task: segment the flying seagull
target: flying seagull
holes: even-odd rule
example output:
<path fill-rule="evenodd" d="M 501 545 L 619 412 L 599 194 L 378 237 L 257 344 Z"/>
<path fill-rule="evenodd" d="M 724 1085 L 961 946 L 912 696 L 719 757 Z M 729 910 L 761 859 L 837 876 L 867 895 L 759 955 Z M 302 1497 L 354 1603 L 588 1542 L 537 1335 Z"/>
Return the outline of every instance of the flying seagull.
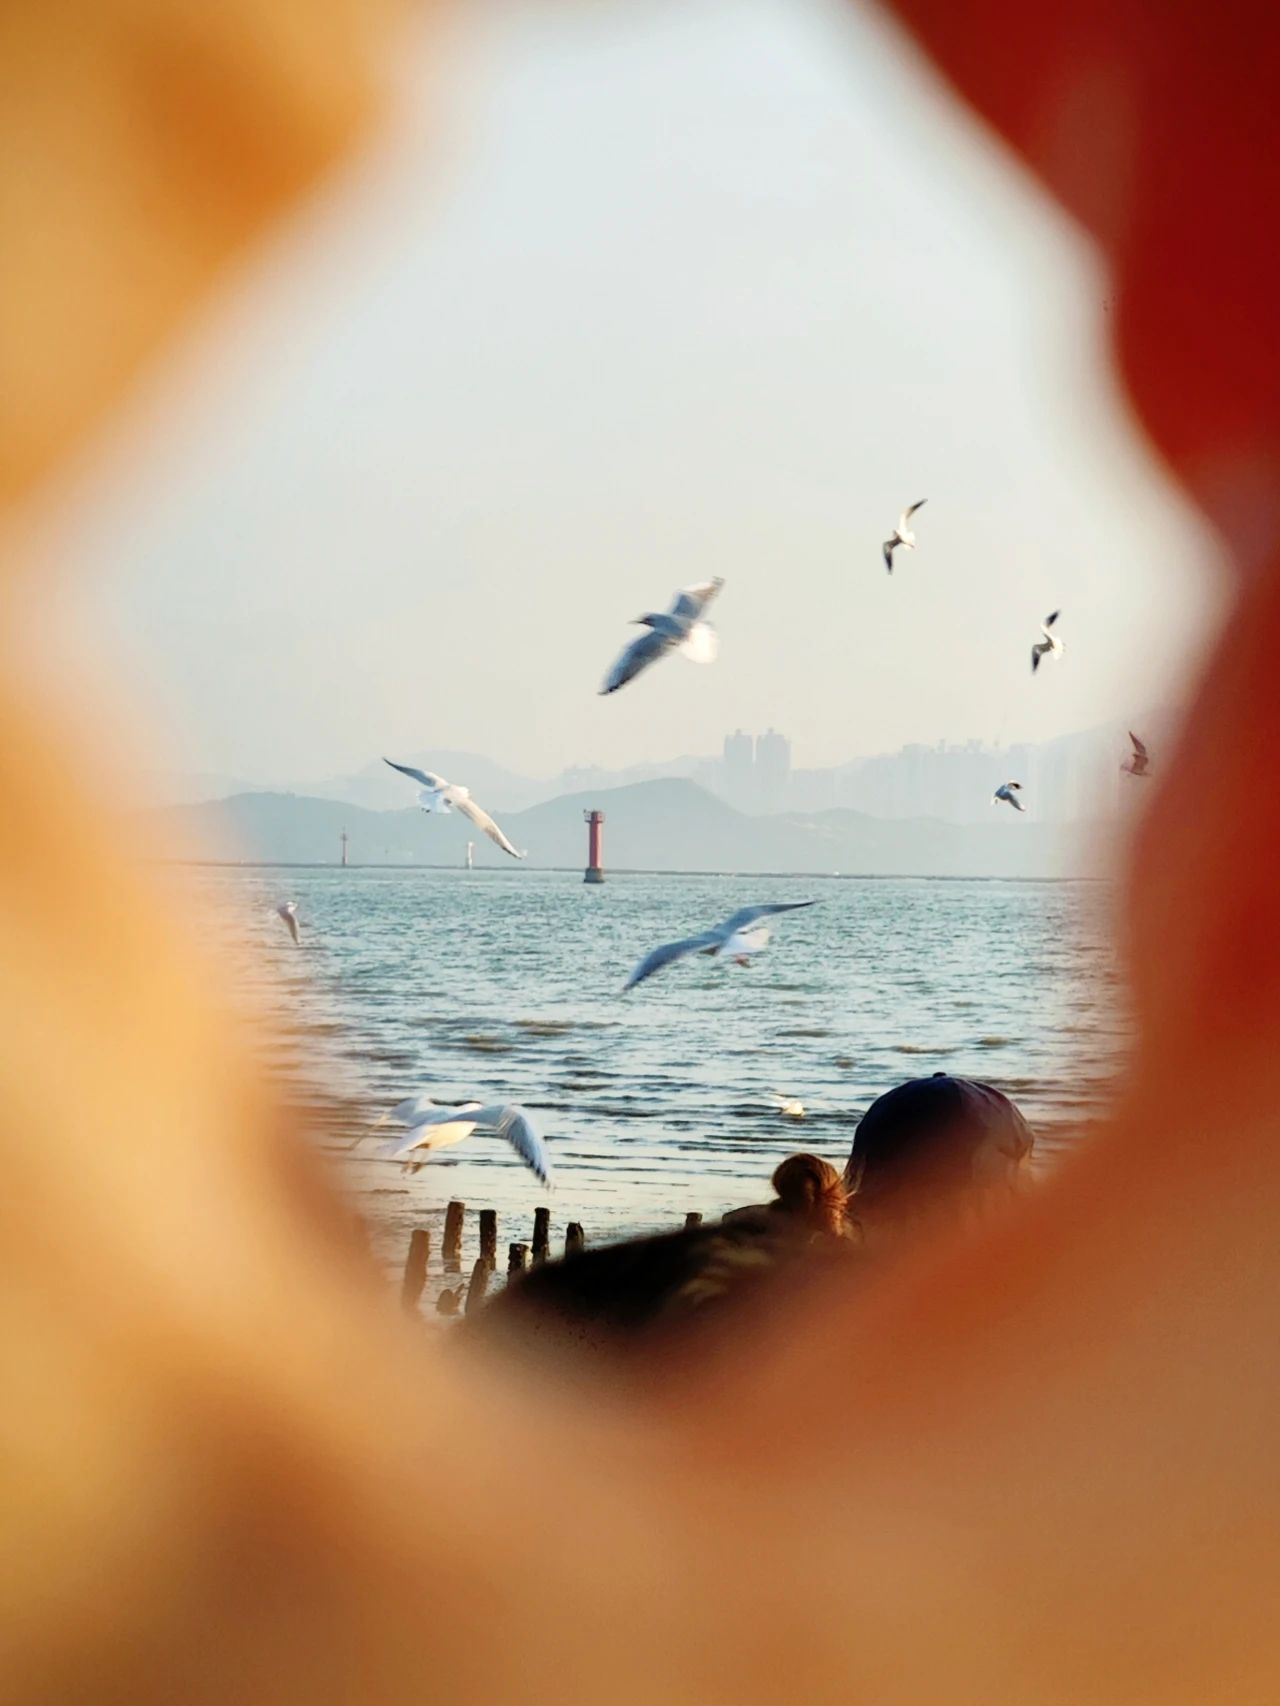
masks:
<path fill-rule="evenodd" d="M 1150 757 L 1146 745 L 1130 730 L 1129 735 L 1133 750 L 1129 760 L 1120 767 L 1124 772 L 1137 777 L 1148 777 L 1150 773 Z"/>
<path fill-rule="evenodd" d="M 1055 610 L 1042 622 L 1041 629 L 1044 639 L 1034 645 L 1031 650 L 1031 666 L 1033 675 L 1037 670 L 1044 655 L 1051 655 L 1056 659 L 1062 656 L 1065 648 L 1062 639 L 1052 632 L 1060 614 L 1060 610 Z"/>
<path fill-rule="evenodd" d="M 993 795 L 991 801 L 993 805 L 1001 801 L 1006 802 L 1020 812 L 1026 810 L 1016 795 L 1023 785 L 1016 781 L 1009 781 L 999 786 Z"/>
<path fill-rule="evenodd" d="M 447 813 L 456 808 L 502 849 L 517 860 L 526 857 L 513 846 L 494 820 L 471 798 L 469 790 L 464 786 L 450 783 L 438 774 L 399 764 L 384 758 L 390 767 L 422 785 L 417 797 L 418 805 L 426 812 Z"/>
<path fill-rule="evenodd" d="M 296 902 L 289 901 L 279 904 L 275 909 L 277 915 L 281 918 L 292 937 L 295 944 L 300 944 L 300 936 Z"/>
<path fill-rule="evenodd" d="M 668 613 L 645 613 L 634 621 L 648 630 L 627 646 L 615 662 L 600 690 L 602 696 L 615 692 L 668 652 L 675 649 L 695 663 L 713 662 L 718 652 L 718 637 L 713 627 L 702 619 L 704 611 L 724 586 L 723 577 L 717 577 L 682 589 L 675 595 Z"/>
<path fill-rule="evenodd" d="M 711 930 L 660 946 L 650 951 L 635 967 L 624 986 L 625 993 L 669 963 L 692 954 L 705 953 L 729 959 L 743 965 L 767 944 L 769 929 L 756 922 L 765 917 L 814 905 L 814 901 L 749 906 L 738 910 L 722 923 Z"/>
<path fill-rule="evenodd" d="M 544 1142 L 526 1111 L 517 1104 L 483 1105 L 472 1100 L 453 1108 L 436 1107 L 425 1095 L 407 1099 L 383 1117 L 409 1126 L 405 1135 L 381 1145 L 380 1155 L 403 1162 L 403 1171 L 414 1174 L 424 1164 L 428 1152 L 460 1143 L 477 1130 L 503 1137 L 543 1185 L 551 1183 L 551 1168 Z"/>
<path fill-rule="evenodd" d="M 899 545 L 913 550 L 916 543 L 915 535 L 910 526 L 910 519 L 918 509 L 922 507 L 927 500 L 920 500 L 907 508 L 901 515 L 891 538 L 885 541 L 882 548 L 885 564 L 889 573 L 893 573 L 893 552 Z"/>

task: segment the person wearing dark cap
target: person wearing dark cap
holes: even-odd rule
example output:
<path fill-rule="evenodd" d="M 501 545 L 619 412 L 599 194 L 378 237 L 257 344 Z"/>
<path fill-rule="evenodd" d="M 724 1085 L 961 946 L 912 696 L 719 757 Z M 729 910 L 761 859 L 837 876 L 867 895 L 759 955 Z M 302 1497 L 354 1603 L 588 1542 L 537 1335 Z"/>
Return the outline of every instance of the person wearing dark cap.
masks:
<path fill-rule="evenodd" d="M 991 1085 L 939 1072 L 930 1077 L 912 1080 L 887 1091 L 874 1101 L 858 1125 L 843 1182 L 848 1193 L 847 1216 L 867 1233 L 937 1212 L 980 1206 L 1014 1187 L 1034 1144 L 1032 1131 L 1012 1100 Z"/>
<path fill-rule="evenodd" d="M 539 1355 L 549 1351 L 590 1372 L 601 1353 L 625 1354 L 676 1335 L 701 1342 L 760 1301 L 775 1301 L 785 1287 L 801 1287 L 818 1267 L 856 1257 L 880 1261 L 898 1236 L 933 1217 L 961 1215 L 1010 1190 L 1032 1146 L 1031 1130 L 1012 1102 L 992 1086 L 939 1074 L 898 1086 L 876 1100 L 860 1121 L 845 1174 L 815 1155 L 792 1155 L 774 1172 L 774 1200 L 728 1213 L 720 1222 L 670 1234 L 624 1241 L 543 1265 L 502 1293 L 469 1322 L 463 1338 Z"/>

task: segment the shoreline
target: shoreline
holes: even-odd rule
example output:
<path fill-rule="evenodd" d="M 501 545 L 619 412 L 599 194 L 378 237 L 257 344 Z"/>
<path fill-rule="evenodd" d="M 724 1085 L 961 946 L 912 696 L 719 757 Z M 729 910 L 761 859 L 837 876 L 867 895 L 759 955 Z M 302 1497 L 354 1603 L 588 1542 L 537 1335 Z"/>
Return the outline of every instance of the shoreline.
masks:
<path fill-rule="evenodd" d="M 606 887 L 614 877 L 719 877 L 737 879 L 835 881 L 1050 884 L 1107 884 L 1116 882 L 1120 873 L 1030 876 L 1001 874 L 856 871 L 685 869 L 612 866 L 606 870 L 604 884 L 583 887 Z M 139 861 L 146 865 L 181 868 L 243 870 L 389 871 L 421 874 L 451 872 L 466 880 L 513 873 L 510 867 L 497 865 L 468 867 L 454 863 L 352 862 L 344 866 L 335 861 L 292 861 L 164 858 L 152 856 Z M 523 870 L 534 875 L 574 875 L 581 881 L 583 866 L 522 866 Z"/>

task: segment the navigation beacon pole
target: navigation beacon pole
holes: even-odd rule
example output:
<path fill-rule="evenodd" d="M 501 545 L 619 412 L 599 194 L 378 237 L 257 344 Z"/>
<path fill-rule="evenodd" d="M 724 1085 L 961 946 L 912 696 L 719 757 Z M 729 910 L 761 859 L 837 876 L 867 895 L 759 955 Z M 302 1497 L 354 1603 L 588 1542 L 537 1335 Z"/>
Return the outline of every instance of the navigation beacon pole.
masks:
<path fill-rule="evenodd" d="M 588 863 L 584 875 L 584 884 L 602 884 L 605 879 L 602 863 L 602 828 L 605 813 L 599 810 L 584 811 L 584 821 L 589 825 Z"/>

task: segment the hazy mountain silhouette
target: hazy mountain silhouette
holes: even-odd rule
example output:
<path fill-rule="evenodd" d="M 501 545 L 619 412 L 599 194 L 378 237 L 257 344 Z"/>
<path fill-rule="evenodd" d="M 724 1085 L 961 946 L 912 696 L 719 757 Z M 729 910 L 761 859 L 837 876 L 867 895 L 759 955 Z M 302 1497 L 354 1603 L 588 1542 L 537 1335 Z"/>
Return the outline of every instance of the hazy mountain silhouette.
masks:
<path fill-rule="evenodd" d="M 1041 742 L 992 747 L 977 741 L 918 744 L 817 769 L 793 768 L 777 787 L 764 788 L 731 773 L 720 757 L 687 755 L 618 769 L 572 766 L 551 777 L 525 777 L 477 753 L 444 749 L 390 752 L 388 756 L 467 785 L 482 804 L 500 819 L 583 792 L 609 793 L 657 779 L 688 779 L 747 815 L 776 810 L 797 819 L 842 809 L 876 819 L 916 820 L 928 818 L 985 827 L 993 787 L 1013 776 L 1024 783 L 1029 818 L 1063 823 L 1111 818 L 1125 806 L 1120 763 L 1129 750 L 1126 727 L 1139 727 L 1161 760 L 1173 722 L 1165 711 L 1148 711 L 1133 724 L 1113 722 Z M 414 786 L 376 757 L 357 772 L 306 783 L 251 784 L 214 776 L 166 777 L 149 794 L 159 804 L 193 804 L 246 792 L 291 794 L 341 802 L 372 811 L 393 811 L 413 805 Z"/>
<path fill-rule="evenodd" d="M 553 777 L 537 778 L 517 774 L 477 753 L 435 749 L 407 754 L 393 751 L 386 756 L 462 783 L 494 814 L 512 814 L 584 787 L 613 788 L 665 776 L 689 776 L 708 760 L 686 757 L 614 771 L 592 767 L 570 768 Z M 379 759 L 355 773 L 293 790 L 316 797 L 347 801 L 371 810 L 395 810 L 413 802 L 413 784 Z"/>
<path fill-rule="evenodd" d="M 952 824 L 936 819 L 884 819 L 845 809 L 757 816 L 740 813 L 691 781 L 670 779 L 571 794 L 501 817 L 503 827 L 517 847 L 528 848 L 530 867 L 580 868 L 585 862 L 585 809 L 605 809 L 605 867 L 617 870 L 703 870 L 900 875 L 1045 877 L 1094 873 L 1101 862 L 1082 836 L 1003 811 L 982 825 Z M 159 814 L 184 847 L 203 846 L 210 856 L 272 862 L 337 863 L 341 831 L 348 830 L 351 863 L 463 865 L 467 841 L 474 841 L 476 865 L 514 867 L 514 863 L 459 815 L 429 815 L 412 808 L 384 813 L 308 796 L 253 792 L 221 802 L 171 808 Z"/>

